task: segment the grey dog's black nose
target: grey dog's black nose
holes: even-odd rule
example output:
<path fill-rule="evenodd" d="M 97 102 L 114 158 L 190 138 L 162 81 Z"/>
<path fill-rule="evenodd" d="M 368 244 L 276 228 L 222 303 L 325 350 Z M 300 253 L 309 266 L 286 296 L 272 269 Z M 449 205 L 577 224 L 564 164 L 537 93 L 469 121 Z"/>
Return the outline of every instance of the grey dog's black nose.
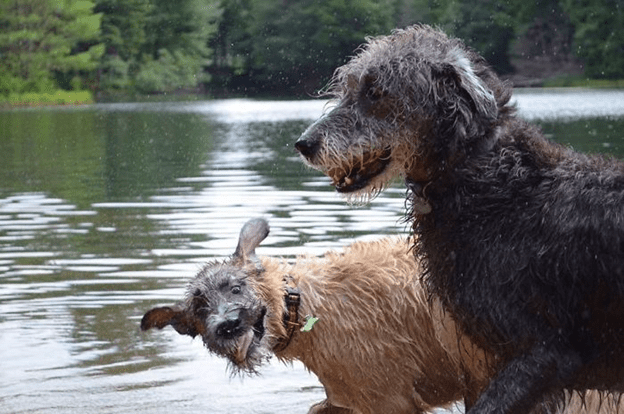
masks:
<path fill-rule="evenodd" d="M 307 158 L 313 157 L 318 150 L 320 145 L 318 141 L 314 140 L 314 141 L 307 140 L 301 137 L 295 144 L 295 149 L 302 155 Z"/>
<path fill-rule="evenodd" d="M 216 327 L 216 332 L 217 336 L 226 338 L 230 338 L 234 337 L 237 329 L 240 325 L 241 321 L 237 318 L 235 319 L 230 319 L 223 322 Z"/>

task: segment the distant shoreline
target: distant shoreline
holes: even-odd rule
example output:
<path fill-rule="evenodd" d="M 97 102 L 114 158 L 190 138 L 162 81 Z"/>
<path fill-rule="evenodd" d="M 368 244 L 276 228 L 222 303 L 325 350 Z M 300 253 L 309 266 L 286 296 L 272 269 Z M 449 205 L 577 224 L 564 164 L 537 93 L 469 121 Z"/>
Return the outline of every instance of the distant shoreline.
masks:
<path fill-rule="evenodd" d="M 243 96 L 237 93 L 213 95 L 209 93 L 205 94 L 194 92 L 177 92 L 169 94 L 135 95 L 129 95 L 120 94 L 113 99 L 106 99 L 98 100 L 93 98 L 91 93 L 87 91 L 58 91 L 51 94 L 40 94 L 32 93 L 20 95 L 14 95 L 8 98 L 0 97 L 0 109 L 74 106 L 80 106 L 101 103 L 146 102 L 170 102 L 244 98 L 248 99 L 271 100 L 306 100 L 312 97 L 308 96 L 297 96 L 262 94 L 250 96 Z M 618 80 L 588 79 L 578 76 L 566 76 L 550 79 L 531 78 L 524 76 L 512 75 L 504 78 L 512 83 L 513 87 L 518 89 L 533 88 L 570 88 L 593 89 L 624 89 L 624 79 Z"/>

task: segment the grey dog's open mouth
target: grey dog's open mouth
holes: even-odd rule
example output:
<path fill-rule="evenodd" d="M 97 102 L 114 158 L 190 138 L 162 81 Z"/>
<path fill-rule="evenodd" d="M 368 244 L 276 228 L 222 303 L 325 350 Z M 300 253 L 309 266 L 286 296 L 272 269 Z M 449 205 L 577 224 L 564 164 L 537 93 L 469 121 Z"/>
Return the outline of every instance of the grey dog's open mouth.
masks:
<path fill-rule="evenodd" d="M 236 341 L 236 345 L 229 355 L 232 361 L 239 367 L 246 367 L 249 363 L 249 361 L 254 359 L 255 351 L 258 348 L 265 333 L 265 326 L 266 308 L 263 308 L 258 318 L 252 327 L 239 335 Z"/>
<path fill-rule="evenodd" d="M 358 160 L 347 167 L 333 168 L 327 171 L 327 175 L 332 179 L 332 184 L 338 192 L 344 193 L 348 193 L 357 191 L 367 187 L 373 178 L 381 174 L 391 161 L 391 149 L 386 149 L 380 152 L 370 153 L 366 153 Z"/>

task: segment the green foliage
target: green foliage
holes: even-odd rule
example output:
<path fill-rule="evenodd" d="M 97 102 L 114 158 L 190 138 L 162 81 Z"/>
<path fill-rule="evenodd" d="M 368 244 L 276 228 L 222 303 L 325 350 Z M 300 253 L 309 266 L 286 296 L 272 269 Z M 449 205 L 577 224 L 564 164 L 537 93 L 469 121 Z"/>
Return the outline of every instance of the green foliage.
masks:
<path fill-rule="evenodd" d="M 101 90 L 111 91 L 114 90 L 121 90 L 129 87 L 130 83 L 129 71 L 130 67 L 130 62 L 124 60 L 118 55 L 111 55 L 105 54 L 102 58 L 100 66 L 99 86 Z"/>
<path fill-rule="evenodd" d="M 95 12 L 102 13 L 101 36 L 102 41 L 106 44 L 106 54 L 117 57 L 126 62 L 130 61 L 137 56 L 146 38 L 145 31 L 145 27 L 147 15 L 152 8 L 149 0 L 99 0 L 96 5 Z"/>
<path fill-rule="evenodd" d="M 86 79 L 97 67 L 103 48 L 98 42 L 101 15 L 92 13 L 93 4 L 91 1 L 77 0 L 3 0 L 0 5 L 0 95 L 7 96 L 11 93 L 49 93 L 63 86 L 81 88 L 81 79 Z"/>
<path fill-rule="evenodd" d="M 279 93 L 312 92 L 328 80 L 336 66 L 341 65 L 368 36 L 389 32 L 393 26 L 393 2 L 369 0 L 331 0 L 327 1 L 309 0 L 237 0 L 232 2 L 223 0 L 224 18 L 221 22 L 217 46 L 217 70 L 230 69 L 230 73 L 246 75 L 249 81 L 246 86 Z"/>
<path fill-rule="evenodd" d="M 147 93 L 158 91 L 172 91 L 183 88 L 195 88 L 198 84 L 198 76 L 201 72 L 201 62 L 194 58 L 192 55 L 186 54 L 182 51 L 176 50 L 172 53 L 166 49 L 162 49 L 158 54 L 158 60 L 150 59 L 141 65 L 140 69 L 135 78 L 135 86 L 138 92 Z"/>
<path fill-rule="evenodd" d="M 415 23 L 433 23 L 432 8 L 431 0 L 395 0 L 391 2 L 392 18 L 395 27 L 402 28 Z"/>
<path fill-rule="evenodd" d="M 620 0 L 542 0 L 535 2 L 518 0 L 339 0 L 0 0 L 0 96 L 3 102 L 27 102 L 39 96 L 42 101 L 56 101 L 57 91 L 90 89 L 100 97 L 170 92 L 177 90 L 196 90 L 206 84 L 228 92 L 312 95 L 326 84 L 335 69 L 349 59 L 366 37 L 389 33 L 395 27 L 402 27 L 419 22 L 433 24 L 462 39 L 486 58 L 499 73 L 511 73 L 510 52 L 527 60 L 555 56 L 564 61 L 571 55 L 573 38 L 575 52 L 584 61 L 587 77 L 613 79 L 624 77 L 624 30 L 624 6 Z"/>
<path fill-rule="evenodd" d="M 586 75 L 593 78 L 615 79 L 624 77 L 624 32 L 622 28 L 624 24 L 624 5 L 621 0 L 562 0 L 562 5 L 569 15 L 571 20 L 575 27 L 574 37 L 577 55 L 584 60 Z"/>
<path fill-rule="evenodd" d="M 214 52 L 214 56 L 212 68 L 212 72 L 216 75 L 212 80 L 227 82 L 227 78 L 244 75 L 248 72 L 248 68 L 247 61 L 253 47 L 253 39 L 249 23 L 252 19 L 252 0 L 222 0 L 220 5 L 222 9 L 222 13 L 221 17 L 218 21 L 218 29 L 210 44 Z M 226 79 L 220 79 L 221 74 Z"/>
<path fill-rule="evenodd" d="M 99 0 L 96 10 L 103 12 L 102 35 L 107 48 L 101 62 L 100 88 L 105 91 L 125 90 L 131 92 L 145 93 L 164 92 L 187 88 L 194 88 L 202 82 L 208 81 L 203 69 L 209 64 L 211 53 L 207 43 L 216 30 L 216 20 L 220 14 L 220 10 L 217 6 L 217 0 L 180 0 L 176 1 L 164 0 Z"/>
<path fill-rule="evenodd" d="M 170 91 L 186 88 L 192 88 L 203 82 L 209 80 L 202 71 L 208 64 L 211 51 L 208 47 L 208 41 L 214 34 L 217 28 L 216 19 L 221 13 L 215 1 L 195 0 L 179 0 L 175 2 L 168 0 L 152 0 L 153 8 L 147 19 L 146 30 L 146 42 L 142 45 L 143 57 L 143 63 L 138 73 L 135 86 L 139 92 Z"/>
<path fill-rule="evenodd" d="M 207 41 L 216 31 L 216 19 L 219 15 L 220 11 L 214 2 L 203 0 L 178 0 L 174 2 L 169 0 L 151 0 L 152 6 L 150 13 L 148 14 L 145 28 L 146 40 L 142 47 L 143 53 L 151 53 L 155 58 L 164 48 L 170 51 L 179 50 L 190 56 L 209 56 Z"/>
<path fill-rule="evenodd" d="M 146 38 L 145 33 L 145 27 L 147 15 L 151 9 L 150 0 L 98 0 L 94 11 L 102 14 L 101 39 L 105 47 L 105 52 L 102 56 L 100 63 L 99 80 L 99 89 L 106 91 L 126 90 L 131 87 L 131 80 L 133 75 L 138 69 L 137 58 Z"/>
<path fill-rule="evenodd" d="M 55 105 L 73 105 L 93 103 L 93 98 L 91 92 L 82 90 L 83 91 L 72 91 L 59 90 L 49 93 L 39 93 L 31 92 L 19 94 L 15 93 L 12 93 L 7 96 L 0 96 L 0 107 L 7 106 L 11 107 L 16 106 L 34 106 L 54 104 Z"/>
<path fill-rule="evenodd" d="M 489 0 L 438 0 L 436 14 L 437 23 L 449 33 L 465 41 L 467 45 L 475 49 L 500 73 L 508 73 L 512 71 L 509 53 L 511 41 L 515 38 L 515 26 L 512 14 L 512 8 L 515 3 L 514 1 L 500 2 Z"/>

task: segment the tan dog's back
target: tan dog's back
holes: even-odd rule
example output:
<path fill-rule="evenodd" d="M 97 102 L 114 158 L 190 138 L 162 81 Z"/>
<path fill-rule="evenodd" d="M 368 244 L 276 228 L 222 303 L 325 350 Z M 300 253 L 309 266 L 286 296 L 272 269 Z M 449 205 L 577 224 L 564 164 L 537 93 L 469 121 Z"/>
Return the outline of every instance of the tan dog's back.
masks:
<path fill-rule="evenodd" d="M 420 280 L 420 267 L 409 250 L 408 240 L 397 238 L 385 238 L 374 242 L 357 242 L 349 246 L 342 252 L 330 252 L 321 258 L 300 258 L 292 267 L 264 258 L 263 262 L 268 274 L 288 275 L 301 292 L 301 314 L 318 317 L 319 321 L 310 332 L 297 332 L 288 348 L 276 355 L 283 359 L 298 359 L 317 375 L 325 387 L 330 402 L 337 406 L 357 407 L 361 413 L 409 413 L 425 411 L 448 405 L 467 396 L 463 359 L 469 354 L 460 354 L 460 343 L 457 338 L 453 322 L 449 319 L 438 319 L 445 316 L 429 305 Z M 480 389 L 486 382 L 481 363 L 471 358 L 469 385 Z"/>

